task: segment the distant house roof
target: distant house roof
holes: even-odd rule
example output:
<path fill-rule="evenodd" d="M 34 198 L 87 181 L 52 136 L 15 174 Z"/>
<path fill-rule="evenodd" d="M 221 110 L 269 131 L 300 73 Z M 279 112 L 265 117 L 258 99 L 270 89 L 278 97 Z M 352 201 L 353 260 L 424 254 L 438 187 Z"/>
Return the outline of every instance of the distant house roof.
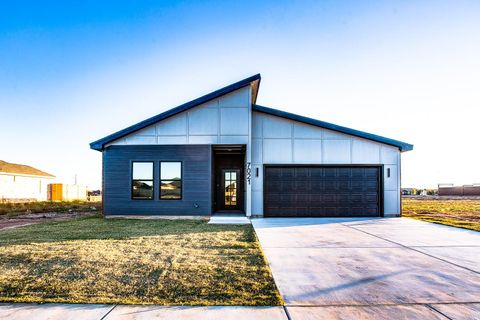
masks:
<path fill-rule="evenodd" d="M 46 177 L 51 177 L 51 178 L 55 177 L 55 176 L 30 166 L 26 165 L 10 163 L 5 161 L 0 160 L 0 173 L 8 173 L 15 174 L 30 175 Z"/>
<path fill-rule="evenodd" d="M 402 151 L 408 151 L 413 150 L 413 145 L 400 141 L 365 132 L 345 127 L 322 121 L 287 112 L 276 109 L 266 107 L 257 105 L 253 105 L 253 110 L 259 112 L 276 116 L 300 122 L 324 128 L 346 134 L 351 135 L 370 140 L 393 146 L 398 147 Z"/>
<path fill-rule="evenodd" d="M 94 142 L 90 143 L 90 148 L 99 151 L 103 150 L 104 146 L 109 143 L 120 138 L 144 128 L 155 123 L 195 107 L 205 103 L 211 100 L 213 100 L 249 85 L 253 85 L 252 103 L 256 103 L 256 99 L 258 94 L 258 89 L 261 78 L 260 74 L 255 75 L 247 78 L 210 93 L 191 101 L 171 109 L 160 114 L 147 119 L 124 129 L 107 136 Z"/>

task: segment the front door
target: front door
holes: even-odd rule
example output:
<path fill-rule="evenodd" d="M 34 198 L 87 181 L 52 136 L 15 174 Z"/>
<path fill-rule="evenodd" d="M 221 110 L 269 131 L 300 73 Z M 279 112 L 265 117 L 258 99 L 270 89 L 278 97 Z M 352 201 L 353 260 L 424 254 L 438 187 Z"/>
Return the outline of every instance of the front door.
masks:
<path fill-rule="evenodd" d="M 215 156 L 213 166 L 214 176 L 213 193 L 214 195 L 213 212 L 220 213 L 244 213 L 244 207 L 244 155 L 242 154 L 221 154 Z"/>
<path fill-rule="evenodd" d="M 239 201 L 239 186 L 240 170 L 230 169 L 223 169 L 222 172 L 222 181 L 221 185 L 222 195 L 221 199 L 222 205 L 222 210 L 240 210 Z"/>

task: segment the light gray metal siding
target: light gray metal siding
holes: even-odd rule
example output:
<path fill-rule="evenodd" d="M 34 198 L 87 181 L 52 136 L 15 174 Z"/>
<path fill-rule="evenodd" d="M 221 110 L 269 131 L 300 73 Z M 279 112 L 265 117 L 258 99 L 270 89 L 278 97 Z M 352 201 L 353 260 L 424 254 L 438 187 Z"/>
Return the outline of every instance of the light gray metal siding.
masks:
<path fill-rule="evenodd" d="M 104 215 L 211 215 L 211 145 L 133 145 L 131 146 L 109 146 L 104 151 Z M 131 200 L 131 165 L 132 161 L 154 161 L 154 200 Z M 182 161 L 182 200 L 159 200 L 159 165 L 160 161 Z"/>
<path fill-rule="evenodd" d="M 251 115 L 251 86 L 246 86 L 214 100 L 205 103 L 183 112 L 114 141 L 109 145 L 169 145 L 192 144 L 248 144 L 249 139 L 249 126 Z"/>
<path fill-rule="evenodd" d="M 252 215 L 263 215 L 263 165 L 283 164 L 290 165 L 383 165 L 385 172 L 383 176 L 383 211 L 386 216 L 400 214 L 400 151 L 395 147 L 349 135 L 275 116 L 257 112 L 253 112 L 252 145 L 252 172 L 259 170 L 258 176 L 254 174 L 252 180 Z M 386 173 L 390 168 L 390 176 Z"/>

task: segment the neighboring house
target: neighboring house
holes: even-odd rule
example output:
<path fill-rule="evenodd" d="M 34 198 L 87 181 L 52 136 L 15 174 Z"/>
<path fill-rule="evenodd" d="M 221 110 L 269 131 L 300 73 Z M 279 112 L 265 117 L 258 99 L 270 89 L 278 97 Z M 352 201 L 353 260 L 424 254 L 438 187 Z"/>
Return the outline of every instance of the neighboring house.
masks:
<path fill-rule="evenodd" d="M 262 106 L 256 104 L 261 75 L 255 75 L 150 118 L 90 144 L 91 148 L 103 152 L 103 194 L 105 215 L 126 215 L 207 216 L 213 213 L 243 213 L 249 216 L 307 216 L 395 216 L 400 214 L 400 152 L 412 150 L 413 146 L 403 142 Z"/>
<path fill-rule="evenodd" d="M 55 177 L 55 176 L 27 165 L 25 165 L 10 163 L 0 160 L 0 202 L 31 201 L 42 201 L 47 200 L 47 186 Z"/>

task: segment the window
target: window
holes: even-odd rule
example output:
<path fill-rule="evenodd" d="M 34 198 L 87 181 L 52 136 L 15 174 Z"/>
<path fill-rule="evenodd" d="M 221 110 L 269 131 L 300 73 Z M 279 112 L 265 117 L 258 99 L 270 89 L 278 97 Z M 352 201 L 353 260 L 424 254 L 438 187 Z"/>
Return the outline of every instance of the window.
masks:
<path fill-rule="evenodd" d="M 225 195 L 225 206 L 235 206 L 237 203 L 237 172 L 235 171 L 225 171 L 224 175 Z"/>
<path fill-rule="evenodd" d="M 182 199 L 182 162 L 160 162 L 160 199 L 177 200 Z"/>
<path fill-rule="evenodd" d="M 154 192 L 153 191 L 153 162 L 132 162 L 132 199 L 143 200 L 149 200 L 153 199 Z"/>

